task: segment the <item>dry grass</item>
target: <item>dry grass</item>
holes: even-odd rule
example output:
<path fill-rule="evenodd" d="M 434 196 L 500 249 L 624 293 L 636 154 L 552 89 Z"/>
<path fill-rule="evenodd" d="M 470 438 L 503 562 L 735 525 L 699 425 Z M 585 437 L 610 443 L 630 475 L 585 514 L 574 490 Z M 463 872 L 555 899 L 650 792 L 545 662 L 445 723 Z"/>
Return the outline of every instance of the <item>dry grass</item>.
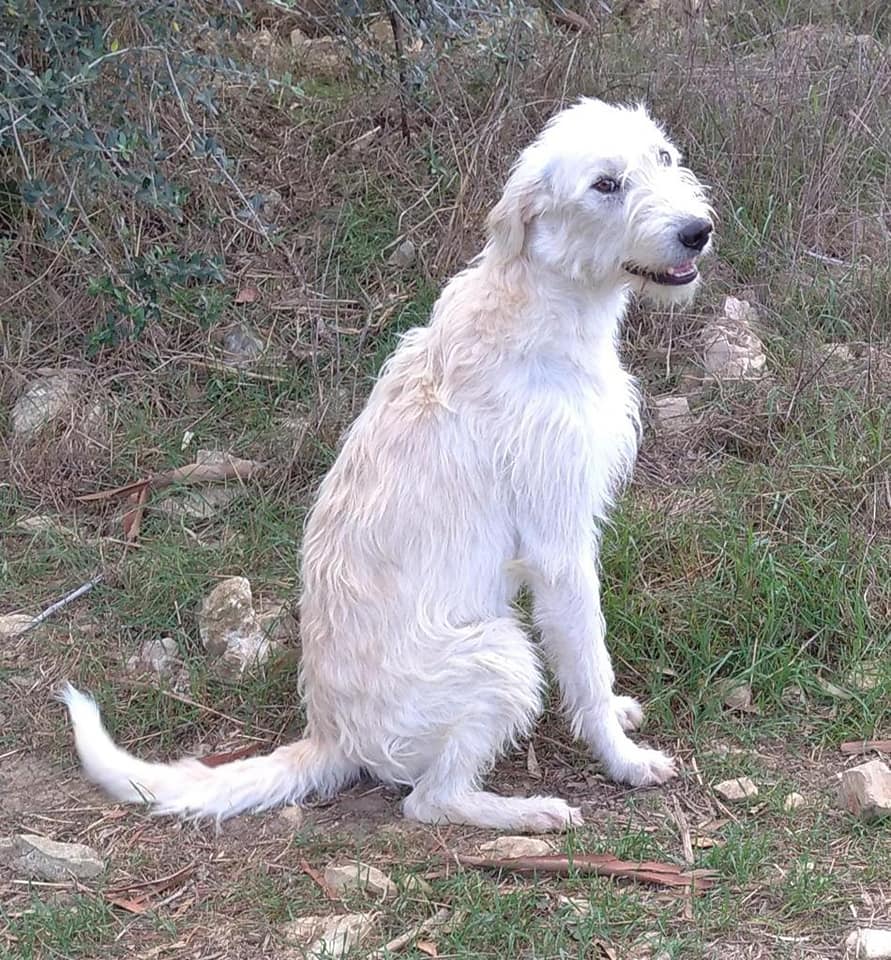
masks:
<path fill-rule="evenodd" d="M 866 919 L 886 909 L 890 879 L 880 833 L 846 819 L 832 801 L 838 741 L 888 733 L 891 484 L 888 373 L 891 339 L 891 135 L 888 13 L 880 0 L 730 2 L 636 7 L 608 16 L 594 4 L 572 4 L 591 28 L 581 33 L 538 14 L 492 26 L 477 17 L 466 37 L 425 47 L 401 74 L 386 35 L 353 21 L 334 61 L 311 64 L 289 42 L 295 25 L 316 38 L 330 37 L 334 21 L 308 3 L 291 13 L 258 1 L 237 37 L 210 29 L 182 38 L 187 47 L 240 57 L 239 69 L 202 73 L 217 109 L 204 115 L 189 98 L 156 97 L 143 105 L 171 145 L 199 133 L 222 144 L 231 178 L 211 176 L 215 161 L 178 150 L 163 169 L 188 191 L 181 221 L 110 193 L 82 196 L 60 241 L 50 243 L 27 211 L 2 238 L 0 283 L 0 612 L 34 611 L 101 569 L 107 581 L 49 627 L 3 644 L 0 761 L 6 807 L 0 833 L 29 829 L 97 844 L 112 861 L 112 875 L 91 892 L 6 884 L 0 956 L 281 956 L 275 926 L 288 917 L 329 910 L 299 865 L 362 855 L 399 874 L 431 870 L 443 848 L 473 849 L 479 832 L 414 828 L 399 820 L 396 795 L 365 785 L 334 805 L 311 811 L 301 832 L 274 817 L 240 820 L 215 837 L 111 809 L 73 774 L 66 733 L 49 691 L 69 676 L 97 691 L 118 736 L 148 757 L 276 742 L 296 734 L 302 719 L 292 694 L 297 647 L 266 673 L 238 683 L 213 678 L 198 646 L 194 611 L 219 576 L 247 574 L 259 597 L 282 600 L 298 585 L 299 528 L 313 489 L 399 332 L 425 320 L 438 287 L 479 248 L 483 216 L 514 156 L 555 108 L 581 94 L 650 101 L 713 189 L 721 241 L 696 308 L 679 315 L 633 311 L 626 329 L 625 354 L 648 396 L 681 391 L 707 325 L 729 293 L 757 305 L 770 374 L 760 383 L 699 391 L 693 428 L 673 439 L 649 430 L 636 480 L 606 538 L 605 600 L 621 684 L 650 702 L 649 738 L 682 755 L 686 777 L 671 792 L 632 793 L 606 783 L 559 722 L 550 720 L 534 738 L 542 781 L 512 756 L 495 773 L 501 790 L 555 790 L 587 804 L 592 828 L 566 845 L 681 861 L 676 811 L 715 845 L 696 848 L 697 862 L 720 870 L 723 883 L 690 917 L 681 903 L 580 878 L 534 883 L 451 872 L 434 880 L 433 902 L 467 910 L 467 919 L 439 942 L 440 956 L 581 956 L 598 939 L 630 957 L 644 957 L 641 935 L 658 932 L 672 957 L 836 956 L 854 905 Z M 202 446 L 268 462 L 266 477 L 206 521 L 172 517 L 150 502 L 138 547 L 125 547 L 116 510 L 76 504 L 75 496 L 190 462 Z M 218 257 L 223 281 L 176 277 L 156 262 L 158 308 L 137 336 L 125 309 L 117 342 L 103 339 L 111 295 L 90 292 L 101 277 L 117 278 L 127 311 L 137 303 L 132 263 L 160 252 Z M 31 439 L 12 439 L 8 414 L 23 389 L 46 370 L 80 370 L 77 398 L 53 425 Z M 187 690 L 129 685 L 121 665 L 145 639 L 173 635 L 189 668 Z M 172 901 L 136 917 L 109 906 L 102 891 L 163 876 L 194 863 Z M 727 813 L 714 800 L 712 783 L 742 773 L 760 780 L 764 804 Z M 413 895 L 383 910 L 376 944 L 427 915 L 428 899 Z M 730 716 L 715 693 L 720 680 L 751 684 L 760 715 Z M 72 175 L 35 142 L 24 144 L 27 163 L 48 180 Z M 259 357 L 241 364 L 227 352 L 227 337 L 244 328 L 263 345 Z M 124 11 L 110 29 L 121 44 L 144 40 L 146 28 Z M 560 894 L 590 898 L 593 912 L 580 926 L 568 920 Z M 782 797 L 795 788 L 814 802 L 792 819 L 782 811 Z M 849 677 L 864 662 L 878 670 L 877 688 L 860 691 Z M 418 259 L 404 268 L 387 261 L 404 238 L 414 242 Z M 0 182 L 18 173 L 18 153 L 0 153 Z M 23 518 L 49 515 L 49 529 L 22 528 Z M 824 677 L 847 695 L 827 694 Z"/>

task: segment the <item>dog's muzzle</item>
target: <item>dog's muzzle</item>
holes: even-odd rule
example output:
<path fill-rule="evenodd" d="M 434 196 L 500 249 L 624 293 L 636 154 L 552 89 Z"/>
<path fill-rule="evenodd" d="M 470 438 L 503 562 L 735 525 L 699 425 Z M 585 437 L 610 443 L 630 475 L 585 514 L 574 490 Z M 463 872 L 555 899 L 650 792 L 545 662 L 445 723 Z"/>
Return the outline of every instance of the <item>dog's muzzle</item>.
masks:
<path fill-rule="evenodd" d="M 657 284 L 668 286 L 683 286 L 696 280 L 699 272 L 695 262 L 696 257 L 703 252 L 709 241 L 713 228 L 712 222 L 704 218 L 695 218 L 684 224 L 678 232 L 677 239 L 681 247 L 693 252 L 695 256 L 663 270 L 651 270 L 632 263 L 623 264 L 623 268 L 628 272 Z"/>

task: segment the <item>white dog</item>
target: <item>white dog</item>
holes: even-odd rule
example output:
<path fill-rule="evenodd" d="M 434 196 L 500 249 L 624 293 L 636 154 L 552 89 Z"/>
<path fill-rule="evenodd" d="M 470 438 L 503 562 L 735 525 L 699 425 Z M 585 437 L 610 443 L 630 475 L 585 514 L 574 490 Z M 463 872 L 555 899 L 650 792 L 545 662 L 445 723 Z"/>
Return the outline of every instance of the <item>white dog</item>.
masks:
<path fill-rule="evenodd" d="M 531 587 L 542 652 L 558 681 L 574 733 L 585 741 L 613 779 L 635 785 L 661 784 L 676 772 L 670 758 L 627 737 L 643 716 L 636 700 L 616 695 L 599 599 L 598 526 L 634 461 L 638 439 L 638 398 L 617 354 L 619 327 L 632 288 L 670 302 L 689 298 L 699 279 L 695 261 L 709 246 L 710 210 L 697 179 L 679 164 L 679 153 L 644 110 L 584 100 L 557 115 L 520 157 L 488 222 L 490 238 L 475 263 L 445 286 L 428 326 L 410 331 L 387 364 L 321 487 L 305 531 L 301 608 L 302 688 L 308 713 L 305 738 L 266 755 L 210 768 L 191 758 L 168 764 L 144 763 L 112 744 L 92 700 L 68 686 L 61 695 L 70 710 L 78 750 L 88 776 L 119 800 L 150 802 L 156 812 L 221 818 L 333 792 L 365 771 L 381 781 L 410 786 L 403 812 L 412 819 L 539 832 L 581 823 L 579 811 L 560 799 L 502 797 L 480 789 L 480 779 L 506 746 L 528 733 L 541 707 L 544 679 L 538 651 L 512 605 L 521 585 Z"/>

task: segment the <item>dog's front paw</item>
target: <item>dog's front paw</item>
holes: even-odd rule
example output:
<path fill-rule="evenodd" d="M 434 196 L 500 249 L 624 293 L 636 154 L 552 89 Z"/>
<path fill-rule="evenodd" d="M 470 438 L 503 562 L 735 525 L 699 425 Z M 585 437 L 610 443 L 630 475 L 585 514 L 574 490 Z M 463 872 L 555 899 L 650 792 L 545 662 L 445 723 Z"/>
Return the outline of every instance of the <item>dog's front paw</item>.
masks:
<path fill-rule="evenodd" d="M 641 725 L 644 715 L 643 708 L 637 700 L 628 696 L 614 696 L 613 701 L 613 709 L 622 728 L 626 732 L 637 729 Z"/>
<path fill-rule="evenodd" d="M 635 746 L 633 751 L 606 760 L 607 771 L 613 780 L 635 786 L 648 786 L 661 784 L 676 776 L 677 772 L 674 760 L 660 751 Z"/>

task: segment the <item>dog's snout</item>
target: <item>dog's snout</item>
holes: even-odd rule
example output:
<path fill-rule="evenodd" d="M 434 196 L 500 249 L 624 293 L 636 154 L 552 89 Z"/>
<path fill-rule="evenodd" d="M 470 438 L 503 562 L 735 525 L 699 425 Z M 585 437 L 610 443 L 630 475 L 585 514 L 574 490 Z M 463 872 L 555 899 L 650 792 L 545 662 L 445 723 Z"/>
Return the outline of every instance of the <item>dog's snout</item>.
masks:
<path fill-rule="evenodd" d="M 705 248 L 714 225 L 708 220 L 703 218 L 697 218 L 685 223 L 678 234 L 678 239 L 686 248 L 700 252 Z"/>

